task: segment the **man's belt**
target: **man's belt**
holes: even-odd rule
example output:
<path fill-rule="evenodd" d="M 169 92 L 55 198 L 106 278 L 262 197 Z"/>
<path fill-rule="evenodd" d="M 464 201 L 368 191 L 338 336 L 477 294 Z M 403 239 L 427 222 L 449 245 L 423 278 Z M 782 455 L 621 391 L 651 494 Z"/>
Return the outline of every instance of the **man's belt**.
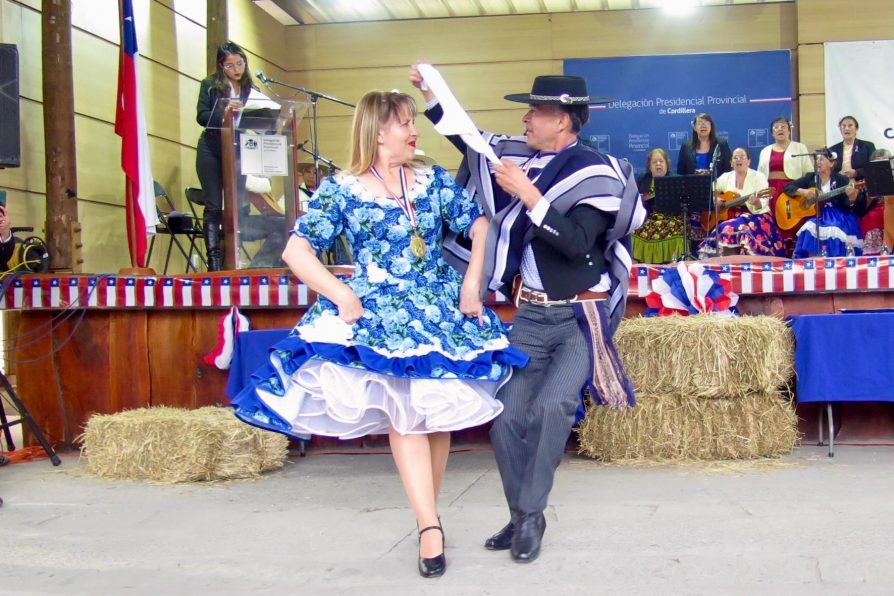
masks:
<path fill-rule="evenodd" d="M 531 289 L 519 284 L 514 303 L 517 307 L 520 301 L 543 306 L 551 306 L 564 305 L 586 301 L 603 300 L 608 299 L 608 292 L 601 292 L 585 291 L 577 294 L 571 298 L 558 300 L 550 298 L 549 295 L 544 292 Z"/>

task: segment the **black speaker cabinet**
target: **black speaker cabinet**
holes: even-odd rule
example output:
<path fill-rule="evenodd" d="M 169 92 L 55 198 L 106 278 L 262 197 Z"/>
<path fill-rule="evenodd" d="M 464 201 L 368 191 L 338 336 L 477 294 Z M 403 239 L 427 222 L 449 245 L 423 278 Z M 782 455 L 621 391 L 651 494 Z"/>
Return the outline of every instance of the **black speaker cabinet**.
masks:
<path fill-rule="evenodd" d="M 19 106 L 19 82 L 18 53 L 17 46 L 12 44 L 0 44 L 0 167 L 20 167 L 20 129 Z"/>

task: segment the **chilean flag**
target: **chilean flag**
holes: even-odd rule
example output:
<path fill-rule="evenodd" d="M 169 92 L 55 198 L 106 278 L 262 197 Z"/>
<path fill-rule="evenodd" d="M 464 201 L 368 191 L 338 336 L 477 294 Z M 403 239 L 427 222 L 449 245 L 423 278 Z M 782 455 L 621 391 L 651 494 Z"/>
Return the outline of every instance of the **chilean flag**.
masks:
<path fill-rule="evenodd" d="M 126 217 L 128 244 L 132 267 L 144 267 L 147 244 L 147 234 L 154 234 L 158 220 L 155 206 L 154 185 L 149 154 L 147 132 L 139 82 L 138 54 L 132 0 L 122 0 L 121 7 L 122 24 L 121 29 L 122 42 L 119 60 L 118 89 L 115 131 L 122 139 L 121 160 L 126 179 Z"/>

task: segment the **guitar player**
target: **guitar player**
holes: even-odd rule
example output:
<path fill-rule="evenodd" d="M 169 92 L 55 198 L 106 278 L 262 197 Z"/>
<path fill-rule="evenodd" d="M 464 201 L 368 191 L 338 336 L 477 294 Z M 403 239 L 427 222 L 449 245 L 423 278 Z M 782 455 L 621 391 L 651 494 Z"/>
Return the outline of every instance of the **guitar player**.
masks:
<path fill-rule="evenodd" d="M 824 251 L 826 256 L 846 256 L 848 245 L 852 247 L 855 255 L 861 255 L 863 242 L 855 212 L 860 208 L 857 190 L 849 178 L 833 171 L 838 155 L 826 148 L 822 148 L 815 153 L 816 172 L 807 174 L 785 186 L 784 193 L 790 197 L 804 199 L 809 203 L 818 201 L 820 210 L 818 235 L 816 218 L 809 218 L 798 229 L 794 255 L 795 259 L 821 255 Z M 819 235 L 819 247 L 816 243 Z"/>
<path fill-rule="evenodd" d="M 750 167 L 751 161 L 747 149 L 738 146 L 732 153 L 731 165 L 733 169 L 719 176 L 715 184 L 715 195 L 721 222 L 715 234 L 709 234 L 699 248 L 700 255 L 705 256 L 716 253 L 714 244 L 716 239 L 722 255 L 738 254 L 780 256 L 784 256 L 784 247 L 769 206 L 771 194 L 766 176 Z M 732 208 L 741 209 L 738 215 L 733 212 Z M 712 220 L 707 227 L 713 227 Z"/>

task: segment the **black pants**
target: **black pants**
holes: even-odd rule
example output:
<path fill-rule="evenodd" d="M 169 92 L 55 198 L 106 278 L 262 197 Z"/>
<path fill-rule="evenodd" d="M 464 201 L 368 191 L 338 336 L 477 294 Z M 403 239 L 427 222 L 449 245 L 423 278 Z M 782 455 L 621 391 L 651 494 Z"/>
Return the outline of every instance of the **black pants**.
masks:
<path fill-rule="evenodd" d="M 209 147 L 203 134 L 199 139 L 197 146 L 196 161 L 196 169 L 203 192 L 205 226 L 216 226 L 218 230 L 222 222 L 223 196 L 223 186 L 221 156 Z"/>
<path fill-rule="evenodd" d="M 497 397 L 504 405 L 504 411 L 494 421 L 490 435 L 512 521 L 516 523 L 522 514 L 541 512 L 547 507 L 549 494 L 553 485 L 555 472 L 560 463 L 576 417 L 581 391 L 590 370 L 590 358 L 585 338 L 577 322 L 572 305 L 542 306 L 523 303 L 517 310 L 509 336 L 511 344 L 531 357 L 527 367 L 513 370 L 511 379 L 499 389 Z"/>

